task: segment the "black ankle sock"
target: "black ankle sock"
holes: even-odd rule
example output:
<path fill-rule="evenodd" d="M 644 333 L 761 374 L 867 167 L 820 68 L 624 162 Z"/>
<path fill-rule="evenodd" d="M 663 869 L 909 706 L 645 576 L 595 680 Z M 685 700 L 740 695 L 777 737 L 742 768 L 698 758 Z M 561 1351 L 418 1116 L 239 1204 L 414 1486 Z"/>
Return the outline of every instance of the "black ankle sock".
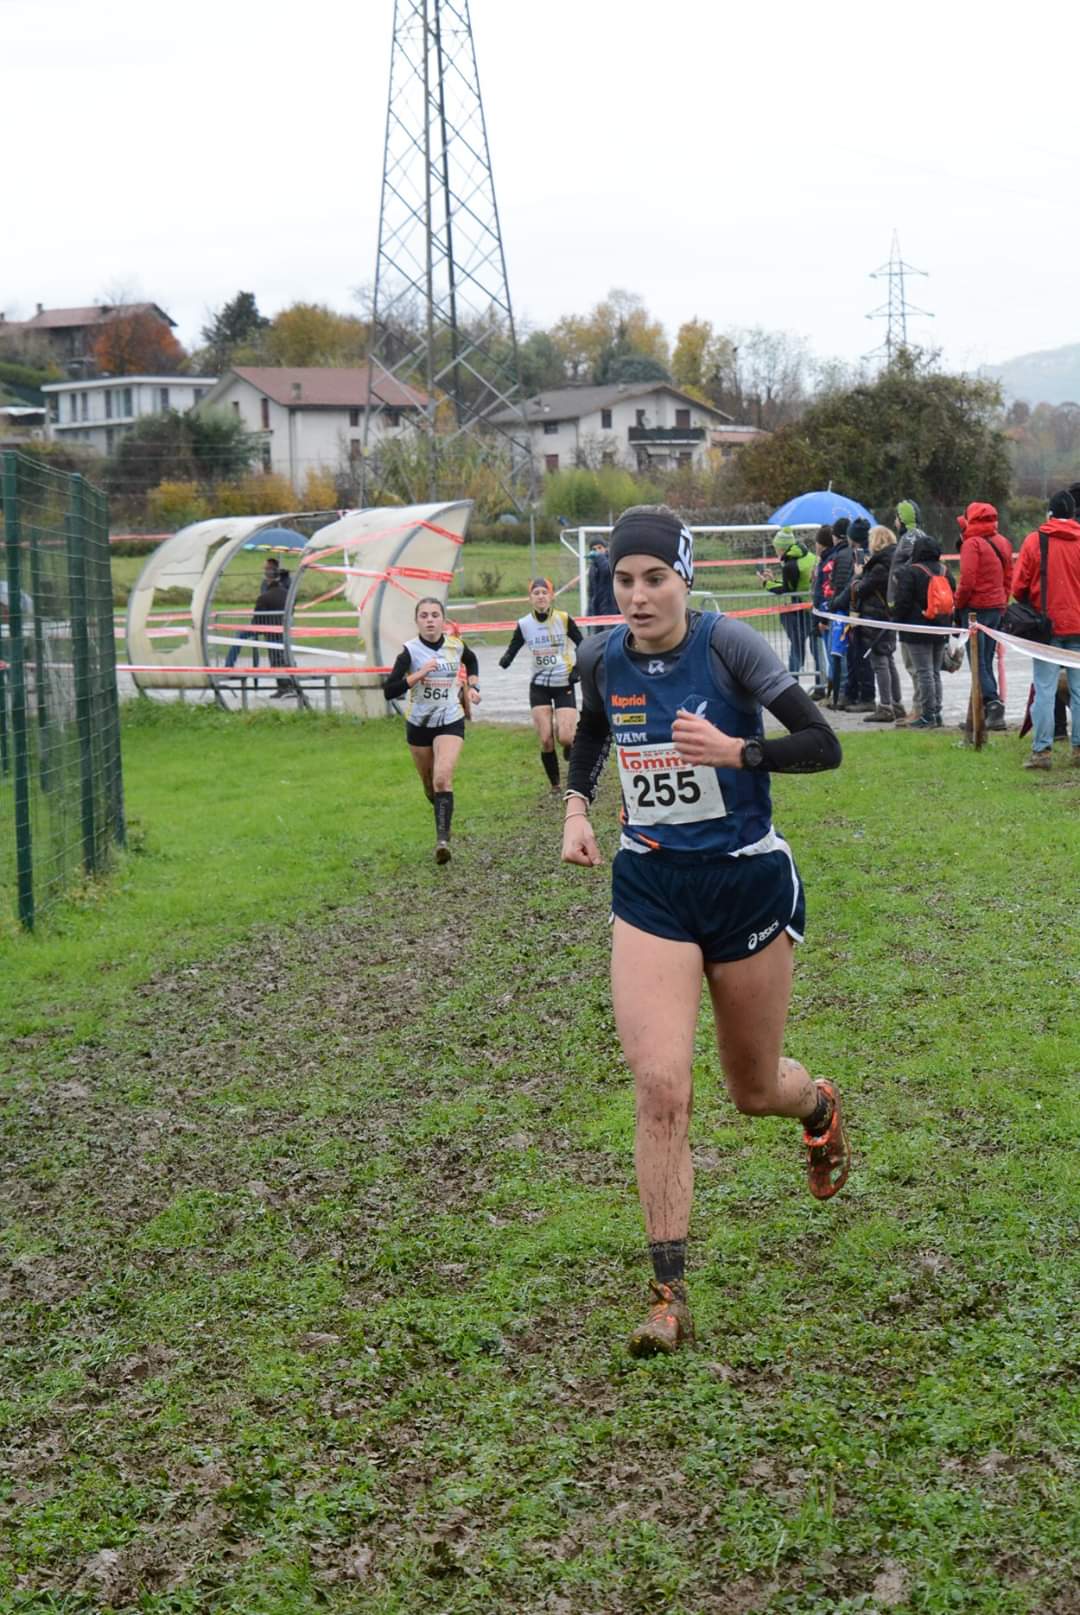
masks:
<path fill-rule="evenodd" d="M 818 1137 L 826 1131 L 833 1113 L 833 1102 L 823 1090 L 819 1089 L 817 1104 L 813 1112 L 802 1120 L 807 1133 L 814 1137 Z"/>
<path fill-rule="evenodd" d="M 541 758 L 543 767 L 553 788 L 558 788 L 560 781 L 558 758 L 555 752 L 541 750 Z"/>
<path fill-rule="evenodd" d="M 569 762 L 571 755 L 571 745 L 565 745 L 562 747 L 563 757 L 566 762 Z"/>
<path fill-rule="evenodd" d="M 448 841 L 450 837 L 451 823 L 454 797 L 452 791 L 434 792 L 434 805 L 436 832 L 437 841 Z"/>
<path fill-rule="evenodd" d="M 649 1249 L 655 1277 L 658 1282 L 670 1284 L 683 1281 L 685 1274 L 687 1242 L 686 1238 L 666 1241 L 650 1242 Z"/>

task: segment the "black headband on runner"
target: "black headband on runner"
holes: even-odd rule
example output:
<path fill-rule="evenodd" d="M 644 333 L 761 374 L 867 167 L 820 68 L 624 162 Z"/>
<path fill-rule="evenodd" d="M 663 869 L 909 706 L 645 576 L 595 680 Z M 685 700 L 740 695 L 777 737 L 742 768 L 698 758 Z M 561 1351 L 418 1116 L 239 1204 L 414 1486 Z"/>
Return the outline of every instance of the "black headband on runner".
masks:
<path fill-rule="evenodd" d="M 612 571 L 627 555 L 642 554 L 654 556 L 666 563 L 691 587 L 693 582 L 693 536 L 675 513 L 631 510 L 619 518 L 611 533 L 609 554 Z"/>

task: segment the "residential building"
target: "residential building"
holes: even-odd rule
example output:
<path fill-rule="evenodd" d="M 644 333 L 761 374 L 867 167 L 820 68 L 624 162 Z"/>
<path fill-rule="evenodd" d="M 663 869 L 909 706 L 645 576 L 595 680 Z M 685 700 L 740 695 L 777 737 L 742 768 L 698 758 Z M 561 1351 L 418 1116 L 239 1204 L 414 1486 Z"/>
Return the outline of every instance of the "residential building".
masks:
<path fill-rule="evenodd" d="M 748 424 L 737 424 L 733 422 L 710 429 L 709 440 L 714 456 L 725 462 L 729 461 L 746 446 L 760 439 L 769 437 L 771 433 L 766 429 Z"/>
<path fill-rule="evenodd" d="M 321 468 L 334 473 L 359 463 L 362 453 L 365 417 L 370 403 L 368 367 L 352 368 L 312 367 L 237 367 L 226 373 L 206 397 L 205 406 L 229 409 L 260 439 L 263 468 L 285 475 L 295 487 L 301 487 L 309 471 Z M 407 417 L 427 409 L 427 395 L 383 375 L 374 388 L 376 406 L 383 406 L 373 421 L 375 440 L 395 435 L 407 422 Z"/>
<path fill-rule="evenodd" d="M 17 447 L 19 442 L 29 439 L 43 439 L 46 435 L 46 410 L 44 406 L 32 406 L 19 401 L 6 401 L 0 393 L 0 447 Z"/>
<path fill-rule="evenodd" d="M 217 384 L 217 378 L 187 375 L 146 376 L 129 375 L 47 384 L 43 386 L 49 412 L 48 435 L 51 439 L 84 442 L 102 454 L 112 453 L 120 438 L 138 419 L 170 410 L 185 412 L 199 404 Z"/>
<path fill-rule="evenodd" d="M 575 385 L 538 393 L 523 405 L 536 469 L 551 472 L 569 467 L 611 464 L 634 470 L 671 469 L 686 465 L 704 465 L 710 429 L 732 418 L 663 381 L 601 385 Z M 513 410 L 503 410 L 491 417 L 493 424 L 510 427 L 521 419 Z"/>
<path fill-rule="evenodd" d="M 8 338 L 14 343 L 22 339 L 32 339 L 39 350 L 44 349 L 55 363 L 63 367 L 70 376 L 91 375 L 97 370 L 92 350 L 103 325 L 116 318 L 135 315 L 150 315 L 171 332 L 176 322 L 155 303 L 104 304 L 47 310 L 38 302 L 34 317 L 24 321 L 9 321 L 0 311 L 0 345 Z"/>

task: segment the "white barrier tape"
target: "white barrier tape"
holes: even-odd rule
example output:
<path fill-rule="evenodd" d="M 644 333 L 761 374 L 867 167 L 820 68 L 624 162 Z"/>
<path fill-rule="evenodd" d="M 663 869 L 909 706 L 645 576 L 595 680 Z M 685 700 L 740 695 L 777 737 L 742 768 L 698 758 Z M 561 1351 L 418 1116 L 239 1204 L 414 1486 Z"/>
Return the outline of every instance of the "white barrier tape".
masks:
<path fill-rule="evenodd" d="M 927 624 L 915 624 L 907 622 L 899 622 L 830 613 L 814 608 L 813 615 L 818 618 L 847 625 L 853 627 L 875 632 L 892 631 L 903 633 L 917 633 L 966 639 L 970 631 L 967 627 L 945 627 Z"/>
<path fill-rule="evenodd" d="M 977 631 L 988 635 L 1004 647 L 1011 648 L 1032 659 L 1054 664 L 1059 666 L 1080 668 L 1080 652 L 1059 646 L 1046 645 L 1020 638 L 980 623 Z"/>

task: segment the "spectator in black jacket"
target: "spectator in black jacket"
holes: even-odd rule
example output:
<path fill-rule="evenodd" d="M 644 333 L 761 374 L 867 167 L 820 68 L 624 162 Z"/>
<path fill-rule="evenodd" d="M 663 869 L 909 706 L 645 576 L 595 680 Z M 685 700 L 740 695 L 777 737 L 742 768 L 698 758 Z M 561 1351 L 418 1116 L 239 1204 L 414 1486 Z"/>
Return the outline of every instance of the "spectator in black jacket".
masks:
<path fill-rule="evenodd" d="M 591 616 L 619 615 L 619 609 L 616 602 L 612 583 L 610 563 L 606 543 L 598 538 L 592 543 L 587 579 L 587 614 Z M 596 625 L 587 629 L 590 634 L 605 632 L 604 625 Z"/>
<path fill-rule="evenodd" d="M 914 540 L 909 562 L 893 570 L 893 583 L 895 590 L 894 621 L 928 626 L 927 605 L 931 577 L 945 575 L 954 589 L 956 580 L 940 560 L 940 547 L 935 540 L 924 534 Z M 906 723 L 906 727 L 923 729 L 943 726 L 941 670 L 946 641 L 945 635 L 906 633 L 900 629 L 901 644 L 907 643 L 913 666 L 916 694 L 920 715 Z"/>
<path fill-rule="evenodd" d="M 866 546 L 871 524 L 862 516 L 852 521 L 848 528 L 846 548 L 838 553 L 833 570 L 833 611 L 847 614 L 852 608 L 852 589 L 866 561 Z M 867 652 L 868 642 L 862 630 L 853 627 L 847 637 L 845 698 L 847 710 L 870 713 L 874 710 L 874 677 Z"/>
<path fill-rule="evenodd" d="M 265 578 L 263 588 L 256 601 L 252 624 L 256 626 L 272 627 L 277 631 L 264 636 L 269 642 L 269 660 L 271 666 L 279 668 L 287 665 L 283 643 L 284 614 L 288 595 L 289 572 L 280 571 L 272 577 Z M 275 700 L 300 693 L 295 682 L 288 677 L 277 677 L 277 688 L 271 699 Z"/>
<path fill-rule="evenodd" d="M 892 560 L 896 547 L 895 538 L 888 528 L 880 525 L 872 528 L 869 534 L 869 556 L 861 573 L 853 582 L 851 594 L 852 611 L 861 618 L 889 625 L 892 617 L 887 604 L 887 592 Z M 894 658 L 897 641 L 895 632 L 891 627 L 869 628 L 864 626 L 859 631 L 867 646 L 867 657 L 877 686 L 877 701 L 873 711 L 862 719 L 868 723 L 890 723 L 907 717 L 902 703 L 900 681 Z"/>

